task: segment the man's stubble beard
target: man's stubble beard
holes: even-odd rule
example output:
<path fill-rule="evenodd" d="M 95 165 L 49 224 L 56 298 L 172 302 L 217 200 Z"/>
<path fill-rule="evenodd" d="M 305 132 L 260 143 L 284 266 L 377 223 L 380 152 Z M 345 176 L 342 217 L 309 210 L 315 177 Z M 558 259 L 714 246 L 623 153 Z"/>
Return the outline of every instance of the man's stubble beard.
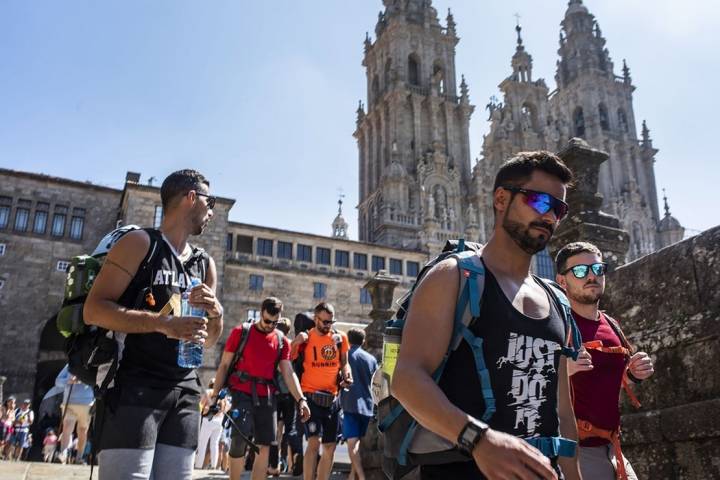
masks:
<path fill-rule="evenodd" d="M 544 250 L 552 235 L 554 228 L 550 225 L 540 222 L 532 222 L 527 226 L 509 219 L 506 216 L 503 220 L 502 227 L 518 246 L 525 252 L 532 255 Z M 544 234 L 534 238 L 530 233 L 530 227 L 534 225 L 541 226 L 548 229 L 551 233 L 547 236 Z"/>
<path fill-rule="evenodd" d="M 602 290 L 596 293 L 584 293 L 583 290 L 586 285 L 584 285 L 577 291 L 573 288 L 568 288 L 567 291 L 569 297 L 576 302 L 580 304 L 587 305 L 594 305 L 598 304 L 604 293 Z"/>

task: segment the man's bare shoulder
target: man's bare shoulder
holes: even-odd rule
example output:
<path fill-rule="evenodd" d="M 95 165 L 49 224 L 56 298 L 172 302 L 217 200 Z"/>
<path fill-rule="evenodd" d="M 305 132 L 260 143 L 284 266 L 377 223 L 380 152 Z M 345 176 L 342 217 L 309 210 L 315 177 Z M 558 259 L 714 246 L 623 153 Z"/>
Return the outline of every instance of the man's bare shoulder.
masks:
<path fill-rule="evenodd" d="M 108 256 L 115 258 L 129 258 L 137 256 L 141 252 L 143 257 L 150 246 L 150 236 L 145 230 L 133 230 L 122 237 L 111 249 L 108 253 Z"/>

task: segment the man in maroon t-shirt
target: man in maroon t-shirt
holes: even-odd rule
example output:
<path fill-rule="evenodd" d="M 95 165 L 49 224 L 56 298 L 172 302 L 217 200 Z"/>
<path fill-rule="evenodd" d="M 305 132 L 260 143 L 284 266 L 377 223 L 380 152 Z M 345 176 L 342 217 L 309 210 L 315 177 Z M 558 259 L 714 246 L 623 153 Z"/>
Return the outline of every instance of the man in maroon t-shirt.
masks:
<path fill-rule="evenodd" d="M 568 360 L 568 367 L 573 393 L 573 404 L 580 436 L 579 461 L 583 478 L 603 480 L 620 479 L 636 480 L 636 476 L 630 464 L 621 454 L 619 441 L 620 415 L 618 402 L 620 389 L 624 381 L 639 383 L 654 373 L 652 361 L 645 352 L 632 353 L 617 324 L 610 324 L 615 321 L 598 310 L 599 302 L 604 292 L 606 265 L 598 248 L 590 243 L 577 242 L 568 244 L 559 251 L 556 258 L 557 281 L 566 291 L 571 304 L 573 316 L 581 333 L 584 346 L 576 362 Z M 616 458 L 621 458 L 620 466 Z"/>
<path fill-rule="evenodd" d="M 266 479 L 268 465 L 269 447 L 276 437 L 277 422 L 276 387 L 274 383 L 275 373 L 278 367 L 290 392 L 298 404 L 302 421 L 306 421 L 310 414 L 307 402 L 301 391 L 299 382 L 290 362 L 290 341 L 275 328 L 282 312 L 282 303 L 278 298 L 270 297 L 263 301 L 261 309 L 261 319 L 251 325 L 243 324 L 233 329 L 229 336 L 215 377 L 216 381 L 211 397 L 216 398 L 223 386 L 227 383 L 231 391 L 233 411 L 237 410 L 238 415 L 235 422 L 246 436 L 252 436 L 259 449 L 253 464 L 252 480 Z M 239 480 L 244 469 L 246 445 L 234 427 L 231 434 L 230 461 L 230 480 Z M 244 347 L 235 365 L 231 365 L 237 351 L 246 336 Z M 228 383 L 225 375 L 230 375 Z"/>

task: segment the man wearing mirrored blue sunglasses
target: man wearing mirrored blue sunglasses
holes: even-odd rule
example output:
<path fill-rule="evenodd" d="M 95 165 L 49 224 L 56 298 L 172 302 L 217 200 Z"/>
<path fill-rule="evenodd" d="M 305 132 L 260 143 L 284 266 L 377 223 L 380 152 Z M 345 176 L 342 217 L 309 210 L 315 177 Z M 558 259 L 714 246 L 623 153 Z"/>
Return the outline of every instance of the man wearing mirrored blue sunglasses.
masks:
<path fill-rule="evenodd" d="M 616 321 L 598 309 L 605 287 L 605 274 L 608 266 L 602 260 L 602 254 L 596 246 L 585 242 L 576 242 L 567 245 L 560 250 L 556 258 L 557 282 L 566 290 L 576 322 L 581 333 L 584 347 L 576 361 L 568 360 L 568 371 L 573 389 L 574 410 L 577 420 L 580 439 L 579 460 L 583 477 L 602 480 L 625 479 L 633 480 L 637 478 L 629 462 L 622 455 L 619 439 L 620 425 L 620 414 L 618 402 L 620 388 L 628 382 L 639 383 L 653 374 L 652 359 L 644 352 L 635 352 L 625 338 Z M 626 387 L 631 400 L 636 400 L 630 389 Z"/>

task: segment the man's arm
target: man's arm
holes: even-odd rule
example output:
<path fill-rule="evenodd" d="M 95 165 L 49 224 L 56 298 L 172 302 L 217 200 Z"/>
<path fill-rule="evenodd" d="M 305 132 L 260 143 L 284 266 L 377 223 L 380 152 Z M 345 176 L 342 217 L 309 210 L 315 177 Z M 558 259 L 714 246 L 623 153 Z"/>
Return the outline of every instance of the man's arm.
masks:
<path fill-rule="evenodd" d="M 193 317 L 174 317 L 162 316 L 157 313 L 143 310 L 133 310 L 120 306 L 117 302 L 132 280 L 149 249 L 150 239 L 146 231 L 138 230 L 126 234 L 109 252 L 84 304 L 83 317 L 86 324 L 99 326 L 110 330 L 127 333 L 162 333 L 171 338 L 194 340 L 207 336 L 205 329 L 206 320 Z"/>
<path fill-rule="evenodd" d="M 420 424 L 454 444 L 460 433 L 471 417 L 450 402 L 431 376 L 440 364 L 450 342 L 459 285 L 459 276 L 456 259 L 447 259 L 434 267 L 418 286 L 412 300 L 403 332 L 399 355 L 393 376 L 391 392 Z M 549 460 L 523 440 L 494 430 L 488 430 L 473 451 L 474 460 L 482 472 L 488 477 L 529 479 L 534 478 L 553 479 L 557 478 L 550 466 Z M 474 366 L 468 365 L 469 374 L 475 374 Z"/>
<path fill-rule="evenodd" d="M 222 332 L 223 326 L 223 308 L 216 296 L 217 272 L 214 260 L 210 256 L 209 260 L 208 269 L 204 283 L 193 288 L 190 294 L 190 303 L 194 306 L 204 309 L 208 320 L 207 328 L 208 334 L 204 347 L 207 348 L 216 344 Z"/>
<path fill-rule="evenodd" d="M 234 352 L 224 351 L 221 357 L 221 360 L 215 375 L 214 387 L 211 396 L 211 403 L 218 395 L 220 391 L 224 386 L 226 382 L 229 367 L 232 362 L 234 356 Z"/>
<path fill-rule="evenodd" d="M 568 439 L 578 441 L 577 429 L 570 391 L 570 382 L 568 370 L 568 363 L 573 361 L 570 359 L 561 358 L 559 363 L 558 382 L 558 403 L 559 425 L 561 436 Z M 577 448 L 575 457 L 558 457 L 558 461 L 567 480 L 580 480 L 581 478 L 577 453 Z"/>

